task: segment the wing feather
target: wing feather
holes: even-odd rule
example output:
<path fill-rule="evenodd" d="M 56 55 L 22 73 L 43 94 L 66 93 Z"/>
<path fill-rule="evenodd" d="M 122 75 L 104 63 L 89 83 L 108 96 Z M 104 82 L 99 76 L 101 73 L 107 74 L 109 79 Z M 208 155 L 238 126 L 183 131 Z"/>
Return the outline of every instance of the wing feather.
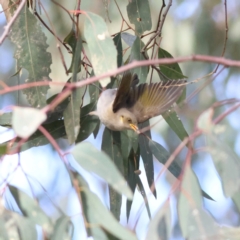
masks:
<path fill-rule="evenodd" d="M 164 82 L 162 81 L 158 83 L 146 84 L 141 84 L 138 86 L 132 87 L 129 93 L 127 102 L 128 104 L 128 109 L 133 112 L 137 119 L 139 123 L 146 121 L 150 118 L 161 114 L 170 108 L 171 105 L 179 98 L 182 93 L 183 89 L 184 89 L 186 80 L 175 80 Z"/>

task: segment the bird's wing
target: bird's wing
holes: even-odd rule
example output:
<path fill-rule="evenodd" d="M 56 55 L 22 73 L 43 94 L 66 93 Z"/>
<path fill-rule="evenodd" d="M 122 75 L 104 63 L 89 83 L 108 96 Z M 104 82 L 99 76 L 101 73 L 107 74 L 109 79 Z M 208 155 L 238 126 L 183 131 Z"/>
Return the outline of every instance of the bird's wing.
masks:
<path fill-rule="evenodd" d="M 173 80 L 171 81 L 147 84 L 141 84 L 138 86 L 132 87 L 127 101 L 128 105 L 127 108 L 132 112 L 133 112 L 136 117 L 138 122 L 140 123 L 145 121 L 152 117 L 159 115 L 168 110 L 173 103 L 179 98 L 184 88 L 186 80 Z"/>
<path fill-rule="evenodd" d="M 132 77 L 132 74 L 129 72 L 127 72 L 124 74 L 117 92 L 113 105 L 113 111 L 114 113 L 118 111 L 121 108 L 126 106 L 126 102 L 129 97 L 130 90 L 132 86 L 136 86 L 138 83 L 139 82 L 138 77 L 135 73 Z"/>

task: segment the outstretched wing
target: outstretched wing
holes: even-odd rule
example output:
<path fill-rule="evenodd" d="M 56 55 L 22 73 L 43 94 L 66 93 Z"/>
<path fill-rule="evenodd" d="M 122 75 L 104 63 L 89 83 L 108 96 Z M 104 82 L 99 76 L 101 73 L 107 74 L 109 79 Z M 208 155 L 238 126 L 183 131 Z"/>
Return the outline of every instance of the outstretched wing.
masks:
<path fill-rule="evenodd" d="M 135 73 L 132 77 L 132 74 L 129 72 L 127 72 L 124 74 L 117 92 L 113 105 L 113 111 L 114 113 L 118 111 L 120 108 L 125 107 L 126 107 L 127 101 L 129 99 L 129 95 L 131 90 L 131 87 L 136 86 L 138 83 L 139 82 L 138 77 Z"/>
<path fill-rule="evenodd" d="M 138 86 L 132 87 L 129 93 L 127 101 L 129 110 L 134 113 L 139 123 L 143 122 L 153 117 L 161 114 L 168 110 L 173 103 L 179 98 L 184 88 L 186 80 L 173 80 L 165 82 L 162 81 L 158 83 L 145 84 L 141 84 Z"/>

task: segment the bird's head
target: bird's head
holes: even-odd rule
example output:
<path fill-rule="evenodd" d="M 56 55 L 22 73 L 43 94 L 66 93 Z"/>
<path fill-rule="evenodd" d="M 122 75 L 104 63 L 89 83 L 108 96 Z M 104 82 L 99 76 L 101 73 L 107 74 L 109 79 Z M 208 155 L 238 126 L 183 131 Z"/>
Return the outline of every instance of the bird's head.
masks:
<path fill-rule="evenodd" d="M 137 120 L 134 114 L 129 111 L 126 109 L 120 109 L 117 113 L 120 126 L 121 124 L 122 129 L 130 129 L 136 131 L 134 132 L 139 132 Z"/>

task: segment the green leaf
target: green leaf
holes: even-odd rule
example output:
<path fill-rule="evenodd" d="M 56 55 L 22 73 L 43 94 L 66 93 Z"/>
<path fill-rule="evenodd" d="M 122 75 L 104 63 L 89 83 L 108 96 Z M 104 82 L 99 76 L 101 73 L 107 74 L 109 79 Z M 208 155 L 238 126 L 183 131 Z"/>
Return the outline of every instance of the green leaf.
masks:
<path fill-rule="evenodd" d="M 150 129 L 143 134 L 139 134 L 138 137 L 139 145 L 140 149 L 140 153 L 143 161 L 146 174 L 148 182 L 149 187 L 153 193 L 153 194 L 156 198 L 156 193 L 155 186 L 153 189 L 152 186 L 154 186 L 154 174 L 153 161 L 153 157 L 149 147 L 148 138 L 152 139 L 151 138 L 151 136 Z M 145 122 L 140 124 L 139 127 L 141 129 L 149 126 L 149 121 L 147 121 Z"/>
<path fill-rule="evenodd" d="M 129 61 L 131 62 L 137 60 L 141 61 L 142 60 L 146 60 L 141 52 L 142 48 L 144 47 L 144 43 L 141 41 L 139 37 L 137 37 L 131 49 L 130 59 Z M 138 76 L 140 83 L 145 83 L 147 78 L 148 72 L 148 66 L 141 66 L 143 67 L 138 67 L 131 70 L 132 73 L 136 73 Z"/>
<path fill-rule="evenodd" d="M 127 198 L 131 199 L 132 198 L 132 194 L 130 189 L 129 188 L 126 184 L 124 179 L 121 175 L 119 171 L 113 163 L 105 153 L 98 150 L 92 145 L 87 142 L 83 142 L 76 145 L 73 150 L 72 153 L 78 163 L 86 170 L 95 173 L 101 177 L 111 185 L 115 190 L 121 194 L 124 194 Z"/>
<path fill-rule="evenodd" d="M 151 151 L 154 155 L 158 161 L 164 165 L 165 165 L 170 156 L 170 153 L 162 146 L 158 143 L 152 140 L 149 140 L 149 146 Z M 170 165 L 168 169 L 176 178 L 178 178 L 180 174 L 182 169 L 181 168 L 174 160 Z"/>
<path fill-rule="evenodd" d="M 178 204 L 179 219 L 180 225 L 182 232 L 184 238 L 195 239 L 208 238 L 209 236 L 213 236 L 217 234 L 218 229 L 216 224 L 210 215 L 202 209 L 201 193 L 197 179 L 191 168 L 188 165 L 185 169 L 181 187 L 181 191 Z"/>
<path fill-rule="evenodd" d="M 171 225 L 171 210 L 170 205 L 168 201 L 167 200 L 164 204 L 156 214 L 152 220 L 150 221 L 149 228 L 147 234 L 146 239 L 157 240 L 161 239 L 162 240 L 168 240 L 170 236 L 172 226 Z"/>
<path fill-rule="evenodd" d="M 29 74 L 27 79 L 25 81 L 26 83 L 43 81 L 49 79 L 50 69 L 50 65 L 52 64 L 51 55 L 47 50 L 48 46 L 46 42 L 46 37 L 42 31 L 41 27 L 35 16 L 28 10 L 27 4 L 25 4 L 25 7 L 20 13 L 14 22 L 13 26 L 11 29 L 10 40 L 14 43 L 15 47 L 15 57 L 18 63 L 18 68 L 23 68 L 27 70 Z M 46 96 L 49 86 L 41 86 L 37 87 L 34 87 L 22 90 L 31 106 L 39 108 L 45 106 L 46 102 Z M 13 5 L 13 7 L 18 7 L 18 5 Z"/>
<path fill-rule="evenodd" d="M 184 76 L 178 63 L 174 63 L 172 64 L 161 64 L 160 67 L 161 72 L 166 76 L 171 79 L 184 79 L 188 77 Z M 158 55 L 159 58 L 173 58 L 173 56 L 165 50 L 161 48 L 159 48 Z"/>
<path fill-rule="evenodd" d="M 89 90 L 90 100 L 91 104 L 93 102 L 97 102 L 99 97 L 100 85 L 98 82 L 96 82 L 93 84 L 88 85 Z"/>
<path fill-rule="evenodd" d="M 68 138 L 70 144 L 74 143 L 78 135 L 80 128 L 80 110 L 82 103 L 86 87 L 81 87 L 83 88 L 78 88 L 74 91 L 71 94 L 71 95 L 70 101 L 67 107 L 64 111 L 64 122 L 65 128 Z M 73 74 L 71 80 L 72 84 L 77 82 L 77 74 L 79 70 L 80 60 L 81 62 L 81 58 L 82 42 L 81 37 L 79 34 L 78 38 L 73 56 L 73 60 L 72 69 Z"/>
<path fill-rule="evenodd" d="M 71 240 L 72 238 L 71 234 L 70 235 L 69 232 L 70 228 L 72 225 L 70 220 L 69 217 L 65 216 L 62 216 L 58 218 L 55 224 L 53 232 L 51 236 L 51 240 Z M 71 231 L 70 232 L 71 233 Z"/>
<path fill-rule="evenodd" d="M 114 131 L 109 130 L 111 129 L 105 128 L 103 134 L 102 141 L 102 145 L 101 149 L 107 154 L 121 173 L 123 174 L 124 170 L 123 169 L 123 162 L 124 160 L 121 151 L 121 136 L 120 132 Z M 115 191 L 110 186 L 109 190 L 110 202 L 110 209 L 111 211 L 118 221 L 120 220 L 120 216 L 122 200 L 122 196 Z"/>
<path fill-rule="evenodd" d="M 185 129 L 181 120 L 177 114 L 174 109 L 170 109 L 161 115 L 163 116 L 163 117 L 170 127 L 182 141 L 187 137 L 188 137 L 188 134 Z"/>
<path fill-rule="evenodd" d="M 52 224 L 50 220 L 47 216 L 39 206 L 37 202 L 26 194 L 15 187 L 13 186 L 9 186 L 9 189 L 15 200 L 23 215 L 32 221 L 32 223 L 37 224 L 43 227 L 44 231 L 49 234 L 52 230 Z"/>
<path fill-rule="evenodd" d="M 127 177 L 127 182 L 129 186 L 133 193 L 134 193 L 137 183 L 137 178 L 135 172 L 135 171 L 139 169 L 140 151 L 139 147 L 137 152 L 136 154 L 132 148 L 131 151 L 129 155 L 128 162 L 128 169 L 126 177 Z M 127 220 L 129 219 L 130 212 L 133 201 L 131 200 L 127 200 L 126 210 Z"/>
<path fill-rule="evenodd" d="M 80 123 L 81 127 L 78 135 L 76 141 L 76 143 L 80 142 L 88 138 L 94 131 L 98 125 L 99 124 L 99 120 L 97 117 L 87 114 L 96 108 L 95 107 L 95 102 L 94 102 L 87 105 L 83 108 L 82 107 L 80 118 Z"/>
<path fill-rule="evenodd" d="M 73 54 L 72 61 L 70 66 L 67 72 L 68 73 L 73 72 L 73 69 L 76 68 L 75 71 L 78 72 L 81 70 L 81 56 L 82 42 L 80 34 L 78 38 L 77 39 L 77 35 L 75 30 L 73 29 L 71 29 L 70 33 L 67 35 L 63 42 L 67 44 L 72 48 Z M 77 45 L 79 44 L 79 49 L 77 49 Z M 75 23 L 73 25 L 75 28 Z"/>
<path fill-rule="evenodd" d="M 13 109 L 12 126 L 15 132 L 18 136 L 23 138 L 27 138 L 33 134 L 38 128 L 47 118 L 46 114 L 42 111 L 37 109 L 24 107 L 14 107 Z"/>
<path fill-rule="evenodd" d="M 87 44 L 91 57 L 91 62 L 96 76 L 108 72 L 117 68 L 117 52 L 114 43 L 109 34 L 106 24 L 103 19 L 99 16 L 91 12 L 87 12 L 86 18 L 84 26 L 84 33 Z M 103 87 L 106 87 L 110 81 L 110 77 L 103 79 L 100 82 Z"/>
<path fill-rule="evenodd" d="M 87 203 L 88 215 L 91 216 L 91 220 L 93 225 L 98 225 L 102 227 L 104 229 L 120 239 L 124 240 L 128 239 L 129 240 L 137 240 L 136 236 L 129 230 L 120 225 L 120 224 L 101 202 L 97 196 L 97 195 L 93 193 L 87 189 L 84 189 L 85 195 L 86 193 Z"/>
<path fill-rule="evenodd" d="M 152 24 L 151 20 L 151 16 L 149 4 L 148 0 L 131 0 L 133 1 L 129 1 L 129 3 L 127 6 L 127 11 L 128 17 L 131 23 L 135 25 L 135 27 L 136 35 L 140 36 L 144 31 L 151 30 Z"/>
<path fill-rule="evenodd" d="M 116 46 L 117 52 L 117 65 L 118 67 L 122 66 L 123 58 L 122 54 L 123 54 L 122 44 L 121 39 L 121 33 L 118 33 L 113 39 L 114 42 Z"/>
<path fill-rule="evenodd" d="M 160 65 L 160 70 L 163 75 L 160 75 L 160 78 L 164 81 L 171 79 L 184 79 L 188 77 L 184 76 L 178 63 L 174 63 L 172 64 L 164 64 Z M 158 55 L 159 59 L 164 58 L 173 58 L 173 56 L 165 50 L 161 48 L 159 48 Z M 183 92 L 178 101 L 178 103 L 181 103 L 186 97 L 186 87 L 183 91 Z"/>

